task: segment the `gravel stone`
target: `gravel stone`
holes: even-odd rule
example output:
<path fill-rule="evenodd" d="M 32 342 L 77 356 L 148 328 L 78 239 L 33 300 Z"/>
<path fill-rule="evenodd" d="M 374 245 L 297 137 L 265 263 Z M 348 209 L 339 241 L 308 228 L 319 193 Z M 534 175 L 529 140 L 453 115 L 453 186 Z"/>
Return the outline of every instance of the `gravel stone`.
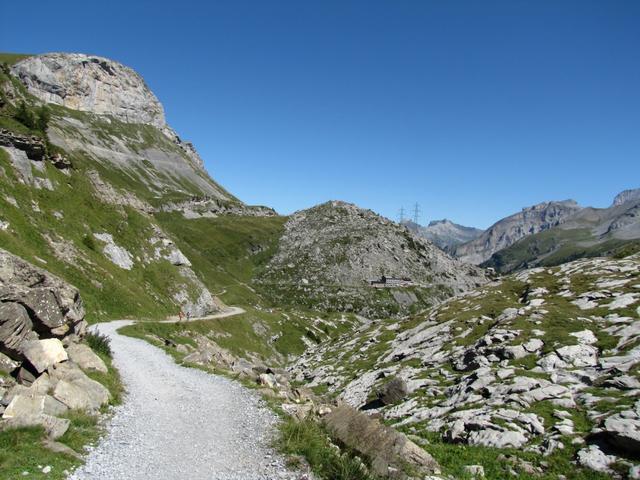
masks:
<path fill-rule="evenodd" d="M 305 477 L 286 469 L 285 460 L 270 447 L 277 418 L 262 402 L 258 395 L 234 381 L 197 370 L 178 366 L 167 354 L 146 342 L 117 334 L 116 329 L 131 323 L 125 320 L 96 325 L 98 331 L 109 336 L 114 354 L 114 363 L 120 372 L 127 391 L 123 404 L 115 408 L 107 427 L 107 433 L 95 447 L 90 447 L 86 463 L 69 476 L 69 480 L 133 480 L 150 478 L 204 480 L 246 480 L 297 479 Z"/>

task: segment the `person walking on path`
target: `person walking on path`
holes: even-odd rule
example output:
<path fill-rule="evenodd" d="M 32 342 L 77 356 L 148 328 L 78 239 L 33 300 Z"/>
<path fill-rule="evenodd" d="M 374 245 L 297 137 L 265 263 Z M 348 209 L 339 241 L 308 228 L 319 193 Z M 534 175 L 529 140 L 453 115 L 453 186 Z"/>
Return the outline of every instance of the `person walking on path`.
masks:
<path fill-rule="evenodd" d="M 179 313 L 179 321 L 182 322 L 184 318 L 184 314 L 182 310 L 180 310 Z"/>

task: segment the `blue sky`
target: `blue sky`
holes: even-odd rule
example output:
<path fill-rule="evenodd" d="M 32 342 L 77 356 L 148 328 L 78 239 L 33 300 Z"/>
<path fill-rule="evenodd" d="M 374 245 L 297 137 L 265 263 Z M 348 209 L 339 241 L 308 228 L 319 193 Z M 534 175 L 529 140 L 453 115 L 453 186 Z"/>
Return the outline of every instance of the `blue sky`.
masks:
<path fill-rule="evenodd" d="M 105 2 L 43 1 L 13 3 L 4 15 L 29 21 L 4 21 L 0 33 L 0 50 L 18 52 L 76 51 L 101 55 L 123 62 L 140 72 L 164 105 L 169 122 L 181 136 L 194 142 L 213 177 L 245 202 L 271 205 L 284 214 L 331 199 L 348 200 L 394 219 L 401 206 L 422 205 L 421 222 L 446 217 L 463 224 L 484 227 L 522 207 L 545 200 L 573 198 L 585 205 L 607 206 L 618 191 L 640 185 L 640 0 L 438 1 L 308 1 L 292 0 L 144 2 L 112 0 Z"/>

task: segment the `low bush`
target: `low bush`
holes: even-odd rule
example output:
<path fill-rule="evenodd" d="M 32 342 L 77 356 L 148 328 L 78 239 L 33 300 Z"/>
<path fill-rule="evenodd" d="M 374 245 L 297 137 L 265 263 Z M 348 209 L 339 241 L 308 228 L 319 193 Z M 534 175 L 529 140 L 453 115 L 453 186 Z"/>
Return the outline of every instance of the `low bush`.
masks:
<path fill-rule="evenodd" d="M 110 345 L 110 341 L 109 337 L 100 333 L 94 332 L 90 332 L 86 334 L 85 339 L 86 343 L 97 353 L 106 355 L 110 358 L 112 357 L 112 353 Z"/>

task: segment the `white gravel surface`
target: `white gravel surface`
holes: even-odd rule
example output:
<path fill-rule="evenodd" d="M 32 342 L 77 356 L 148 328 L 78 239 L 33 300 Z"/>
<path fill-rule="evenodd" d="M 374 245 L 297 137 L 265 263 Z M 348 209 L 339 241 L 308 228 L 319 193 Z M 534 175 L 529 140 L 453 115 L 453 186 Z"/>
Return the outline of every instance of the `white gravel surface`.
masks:
<path fill-rule="evenodd" d="M 95 447 L 91 447 L 85 464 L 68 477 L 72 480 L 184 479 L 237 480 L 296 479 L 301 475 L 286 470 L 283 458 L 269 446 L 277 419 L 261 401 L 256 393 L 229 379 L 176 365 L 170 356 L 144 341 L 119 335 L 115 330 L 131 322 L 117 321 L 96 325 L 97 330 L 110 336 L 115 365 L 120 371 L 127 393 L 123 404 L 115 408 L 114 414 L 108 424 L 107 433 Z"/>

